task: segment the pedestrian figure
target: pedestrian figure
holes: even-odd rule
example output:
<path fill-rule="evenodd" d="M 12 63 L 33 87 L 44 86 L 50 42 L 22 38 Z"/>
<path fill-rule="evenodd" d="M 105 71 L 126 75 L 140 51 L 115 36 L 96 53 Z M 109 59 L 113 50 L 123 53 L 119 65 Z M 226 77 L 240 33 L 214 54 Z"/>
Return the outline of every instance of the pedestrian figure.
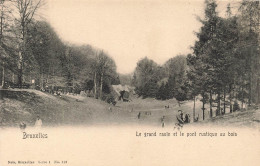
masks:
<path fill-rule="evenodd" d="M 42 125 L 42 121 L 38 115 L 35 123 L 35 127 L 40 128 Z"/>
<path fill-rule="evenodd" d="M 26 126 L 27 125 L 23 122 L 21 122 L 19 126 L 21 130 L 25 130 Z"/>
<path fill-rule="evenodd" d="M 178 123 L 176 123 L 174 129 L 177 128 L 178 128 L 178 130 L 183 127 L 184 121 L 183 117 L 183 113 L 182 110 L 178 110 L 178 113 L 180 113 L 176 116 Z"/>
<path fill-rule="evenodd" d="M 165 116 L 164 115 L 161 119 L 162 127 L 166 126 L 165 125 L 165 121 L 164 123 Z"/>
<path fill-rule="evenodd" d="M 146 111 L 145 114 L 146 115 L 151 115 L 151 112 L 149 111 L 150 112 Z"/>
<path fill-rule="evenodd" d="M 183 114 L 182 110 L 178 110 L 178 114 L 179 113 L 176 117 L 179 123 L 182 124 L 184 123 Z"/>
<path fill-rule="evenodd" d="M 198 115 L 194 120 L 194 122 L 198 122 L 199 118 L 199 113 Z"/>
<path fill-rule="evenodd" d="M 165 109 L 169 108 L 169 104 L 168 106 L 165 106 Z"/>
<path fill-rule="evenodd" d="M 225 114 L 224 113 L 224 109 L 222 107 L 221 109 L 221 115 Z"/>
<path fill-rule="evenodd" d="M 185 114 L 185 119 L 184 123 L 190 123 L 190 118 L 189 114 Z"/>
<path fill-rule="evenodd" d="M 140 119 L 141 113 L 140 111 L 138 114 L 138 119 Z"/>

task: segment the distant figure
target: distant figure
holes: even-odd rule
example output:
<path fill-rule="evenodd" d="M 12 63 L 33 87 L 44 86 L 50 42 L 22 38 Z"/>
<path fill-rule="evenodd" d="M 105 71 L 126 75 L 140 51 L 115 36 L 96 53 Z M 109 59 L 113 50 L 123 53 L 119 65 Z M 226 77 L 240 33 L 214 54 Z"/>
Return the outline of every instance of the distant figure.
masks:
<path fill-rule="evenodd" d="M 165 125 L 165 121 L 164 123 L 165 117 L 164 115 L 161 119 L 162 127 L 166 126 Z"/>
<path fill-rule="evenodd" d="M 38 115 L 35 123 L 35 127 L 40 128 L 42 125 L 42 121 Z"/>
<path fill-rule="evenodd" d="M 146 111 L 145 114 L 146 115 L 151 115 L 151 112 L 150 111 Z"/>
<path fill-rule="evenodd" d="M 185 114 L 185 119 L 184 123 L 190 123 L 190 115 L 189 114 Z"/>
<path fill-rule="evenodd" d="M 165 109 L 169 108 L 169 104 L 168 106 L 165 106 Z"/>
<path fill-rule="evenodd" d="M 194 120 L 194 122 L 198 122 L 199 118 L 199 113 L 198 115 Z"/>
<path fill-rule="evenodd" d="M 109 106 L 109 111 L 112 112 L 112 108 L 110 107 Z"/>
<path fill-rule="evenodd" d="M 221 115 L 224 115 L 224 110 L 225 109 L 221 108 Z"/>
<path fill-rule="evenodd" d="M 21 122 L 19 126 L 21 130 L 25 130 L 26 126 L 27 125 L 23 122 Z"/>
<path fill-rule="evenodd" d="M 140 119 L 141 113 L 142 112 L 139 112 L 137 117 L 139 118 L 137 119 Z"/>

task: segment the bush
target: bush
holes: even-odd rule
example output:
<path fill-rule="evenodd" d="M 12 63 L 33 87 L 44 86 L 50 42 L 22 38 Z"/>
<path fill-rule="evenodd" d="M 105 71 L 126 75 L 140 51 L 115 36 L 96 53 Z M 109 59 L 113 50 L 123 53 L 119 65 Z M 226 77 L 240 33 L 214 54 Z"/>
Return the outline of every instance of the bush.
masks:
<path fill-rule="evenodd" d="M 114 96 L 111 94 L 103 94 L 102 99 L 104 101 L 105 101 L 110 104 L 116 105 L 116 102 Z"/>
<path fill-rule="evenodd" d="M 234 112 L 240 109 L 239 105 L 237 101 L 235 101 L 233 106 L 233 110 Z"/>

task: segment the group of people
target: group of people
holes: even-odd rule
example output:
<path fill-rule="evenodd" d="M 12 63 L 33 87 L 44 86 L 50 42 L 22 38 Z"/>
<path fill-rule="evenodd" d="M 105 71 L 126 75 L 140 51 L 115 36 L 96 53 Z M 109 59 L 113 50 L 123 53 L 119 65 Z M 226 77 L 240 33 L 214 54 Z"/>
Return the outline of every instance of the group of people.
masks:
<path fill-rule="evenodd" d="M 185 118 L 183 113 L 182 110 L 178 110 L 178 114 L 179 113 L 176 117 L 179 123 L 183 124 L 186 123 L 190 123 L 190 115 L 189 114 L 185 114 Z"/>
<path fill-rule="evenodd" d="M 178 110 L 178 115 L 176 117 L 178 121 L 179 122 L 175 124 L 179 127 L 183 127 L 184 124 L 189 123 L 190 123 L 190 116 L 189 114 L 185 114 L 185 117 L 184 115 L 182 111 L 183 110 Z M 161 119 L 161 122 L 163 128 L 165 125 L 165 117 L 164 115 Z"/>
<path fill-rule="evenodd" d="M 189 114 L 185 114 L 185 117 L 182 110 L 178 110 L 178 113 L 176 117 L 178 122 L 179 123 L 176 123 L 177 126 L 182 127 L 183 127 L 184 124 L 190 123 L 190 116 Z M 162 127 L 166 126 L 165 125 L 165 116 L 162 116 L 160 119 Z M 139 112 L 137 116 L 137 117 L 139 120 L 141 116 L 141 112 Z"/>
<path fill-rule="evenodd" d="M 178 121 L 178 124 L 176 125 L 183 126 L 183 124 L 188 123 L 190 123 L 190 115 L 189 114 L 185 114 L 185 118 L 183 113 L 182 110 L 178 110 L 178 115 L 176 117 Z"/>

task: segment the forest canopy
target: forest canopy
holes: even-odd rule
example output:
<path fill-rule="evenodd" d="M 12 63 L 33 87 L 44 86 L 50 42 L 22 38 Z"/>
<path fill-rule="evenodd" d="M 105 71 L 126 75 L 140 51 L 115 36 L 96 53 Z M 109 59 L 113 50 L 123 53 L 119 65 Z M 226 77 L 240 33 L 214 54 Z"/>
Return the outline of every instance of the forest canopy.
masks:
<path fill-rule="evenodd" d="M 155 98 L 159 100 L 164 100 L 175 98 L 179 101 L 194 99 L 199 95 L 203 104 L 203 112 L 205 103 L 210 103 L 210 113 L 212 116 L 212 106 L 217 102 L 217 115 L 226 113 L 226 105 L 230 105 L 230 111 L 232 112 L 235 103 L 239 102 L 250 105 L 260 103 L 260 81 L 259 64 L 260 60 L 259 47 L 260 38 L 259 25 L 259 1 L 242 0 L 236 10 L 231 4 L 227 4 L 225 16 L 219 16 L 217 10 L 218 6 L 216 0 L 205 0 L 204 17 L 198 17 L 198 21 L 202 25 L 199 31 L 195 32 L 196 38 L 195 44 L 191 46 L 191 53 L 187 55 L 175 55 L 163 64 L 159 65 L 154 61 L 145 57 L 139 60 L 135 69 L 132 75 L 121 75 L 117 73 L 115 61 L 109 55 L 105 50 L 95 48 L 90 45 L 85 45 L 77 46 L 72 44 L 64 43 L 57 34 L 50 24 L 44 21 L 37 20 L 35 16 L 44 3 L 44 0 L 0 0 L 0 6 L 1 10 L 0 17 L 0 78 L 2 86 L 9 86 L 23 88 L 34 85 L 36 89 L 43 90 L 56 88 L 67 92 L 76 93 L 80 93 L 80 91 L 91 92 L 93 97 L 102 99 L 111 93 L 111 85 L 122 84 L 130 84 L 135 87 L 135 92 L 139 97 L 146 98 Z M 224 102 L 223 111 L 220 104 Z"/>

